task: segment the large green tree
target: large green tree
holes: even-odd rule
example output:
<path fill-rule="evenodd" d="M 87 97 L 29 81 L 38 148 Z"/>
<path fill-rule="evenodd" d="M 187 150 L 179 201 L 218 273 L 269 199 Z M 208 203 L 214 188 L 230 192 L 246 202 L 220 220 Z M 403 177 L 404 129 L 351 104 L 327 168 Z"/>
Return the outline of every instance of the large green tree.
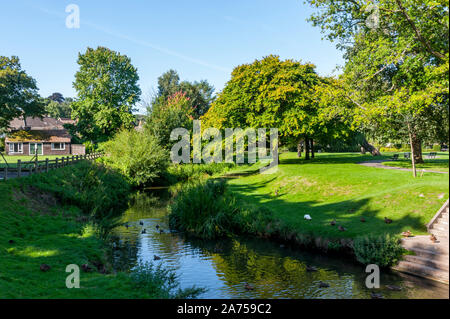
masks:
<path fill-rule="evenodd" d="M 215 127 L 221 129 L 228 127 L 279 128 L 280 141 L 284 144 L 304 143 L 306 150 L 306 157 L 308 158 L 312 138 L 320 139 L 331 136 L 335 137 L 349 129 L 349 125 L 341 125 L 343 112 L 326 98 L 326 90 L 328 83 L 333 79 L 322 79 L 316 73 L 312 64 L 305 64 L 292 60 L 283 61 L 277 56 L 270 55 L 261 60 L 257 60 L 252 63 L 239 66 L 234 69 L 230 80 L 219 95 L 206 115 L 202 118 L 204 127 Z"/>
<path fill-rule="evenodd" d="M 41 103 L 35 79 L 28 75 L 26 73 L 21 67 L 18 57 L 14 56 L 10 58 L 5 56 L 0 56 L 0 130 L 6 130 L 11 120 L 14 118 L 22 116 L 41 116 L 44 112 L 43 104 Z"/>
<path fill-rule="evenodd" d="M 113 136 L 120 128 L 132 128 L 134 118 L 132 112 L 135 105 L 140 99 L 141 90 L 138 85 L 139 76 L 129 57 L 104 47 L 99 47 L 95 49 L 89 47 L 84 54 L 79 54 L 77 63 L 80 67 L 76 74 L 73 85 L 77 92 L 77 100 L 72 103 L 72 118 L 77 119 L 76 130 L 84 140 L 103 141 Z"/>
<path fill-rule="evenodd" d="M 213 100 L 214 87 L 205 80 L 191 82 L 187 81 L 180 81 L 180 78 L 178 74 L 175 70 L 170 70 L 162 74 L 158 79 L 158 86 L 156 94 L 151 102 L 151 105 L 164 104 L 168 98 L 178 92 L 183 92 L 189 99 L 191 105 L 194 111 L 193 115 L 196 119 L 205 114 L 208 110 Z"/>
<path fill-rule="evenodd" d="M 184 92 L 177 92 L 167 97 L 167 98 L 160 103 L 155 104 L 147 109 L 148 113 L 145 126 L 145 132 L 150 135 L 154 136 L 159 145 L 160 145 L 166 149 L 170 149 L 174 142 L 170 142 L 170 135 L 173 129 L 179 128 L 192 129 L 192 125 L 194 110 L 191 105 L 190 100 Z"/>
<path fill-rule="evenodd" d="M 342 78 L 347 98 L 353 103 L 362 126 L 369 127 L 381 135 L 395 135 L 408 139 L 413 153 L 413 164 L 422 161 L 421 152 L 421 145 L 423 137 L 435 133 L 434 139 L 441 139 L 442 135 L 438 127 L 448 120 L 448 112 L 443 106 L 448 99 L 448 0 L 428 1 L 404 0 L 357 1 L 310 0 L 309 3 L 320 10 L 310 18 L 313 24 L 321 27 L 327 38 L 337 42 L 337 46 L 344 50 L 346 62 Z M 432 122 L 435 128 L 429 128 Z"/>
<path fill-rule="evenodd" d="M 57 118 L 71 118 L 71 104 L 74 100 L 70 97 L 66 98 L 60 93 L 56 92 L 44 99 L 45 110 L 46 114 L 52 117 Z"/>

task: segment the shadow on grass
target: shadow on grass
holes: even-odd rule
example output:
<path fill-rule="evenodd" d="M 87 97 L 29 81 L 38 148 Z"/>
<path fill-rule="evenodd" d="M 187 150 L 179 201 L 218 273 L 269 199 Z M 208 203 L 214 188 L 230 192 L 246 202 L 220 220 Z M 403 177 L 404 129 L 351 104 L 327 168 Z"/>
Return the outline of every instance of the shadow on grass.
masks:
<path fill-rule="evenodd" d="M 229 189 L 236 197 L 241 205 L 265 207 L 271 210 L 275 218 L 296 229 L 298 233 L 312 234 L 316 236 L 320 236 L 330 238 L 352 238 L 358 236 L 373 234 L 382 234 L 386 233 L 398 235 L 407 229 L 425 232 L 426 228 L 420 218 L 409 214 L 400 218 L 395 217 L 395 209 L 391 216 L 380 216 L 380 210 L 373 208 L 371 204 L 374 199 L 370 198 L 366 198 L 325 203 L 320 201 L 308 200 L 289 201 L 282 198 L 286 194 L 262 193 L 257 191 L 270 183 L 276 178 L 274 178 L 264 181 L 242 185 L 228 185 Z M 303 216 L 307 214 L 311 216 L 313 220 L 305 220 Z M 384 217 L 394 220 L 389 224 L 386 223 Z M 336 219 L 336 225 L 332 227 L 329 223 Z M 345 227 L 345 232 L 338 229 L 339 225 Z M 364 217 L 364 221 L 360 220 Z"/>

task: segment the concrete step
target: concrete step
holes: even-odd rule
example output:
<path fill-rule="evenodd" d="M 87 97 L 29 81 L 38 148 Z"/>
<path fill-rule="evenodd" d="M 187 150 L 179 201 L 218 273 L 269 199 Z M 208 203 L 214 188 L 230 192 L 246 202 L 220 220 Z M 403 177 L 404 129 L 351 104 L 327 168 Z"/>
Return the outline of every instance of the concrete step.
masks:
<path fill-rule="evenodd" d="M 434 234 L 440 242 L 441 241 L 446 241 L 448 242 L 449 233 L 448 230 L 443 231 L 445 230 L 436 229 L 432 228 L 431 230 L 430 228 L 430 233 Z"/>
<path fill-rule="evenodd" d="M 427 251 L 427 252 L 436 254 L 449 255 L 449 249 L 448 242 L 443 241 L 440 243 L 432 243 L 430 239 L 428 234 L 424 236 L 419 236 L 407 238 L 402 238 L 402 246 L 406 249 L 415 251 L 416 249 L 423 250 Z M 439 241 L 443 239 L 438 238 Z"/>
<path fill-rule="evenodd" d="M 443 261 L 447 263 L 449 259 L 449 255 L 447 254 L 440 254 L 435 252 L 431 250 L 416 248 L 418 247 L 414 248 L 408 249 L 415 254 L 415 256 L 421 257 L 426 259 Z"/>
<path fill-rule="evenodd" d="M 407 261 L 400 261 L 397 266 L 394 267 L 394 269 L 400 271 L 423 277 L 448 283 L 449 279 L 449 272 L 441 270 L 435 268 L 422 265 Z"/>
<path fill-rule="evenodd" d="M 434 230 L 447 231 L 449 230 L 448 225 L 443 224 L 439 223 L 435 223 L 430 230 L 430 231 Z"/>
<path fill-rule="evenodd" d="M 434 268 L 445 271 L 449 272 L 449 263 L 448 256 L 441 257 L 441 255 L 435 255 L 436 257 L 432 259 L 431 258 L 421 257 L 422 256 L 405 255 L 403 259 L 406 261 L 417 264 L 418 265 L 423 265 L 432 268 Z"/>

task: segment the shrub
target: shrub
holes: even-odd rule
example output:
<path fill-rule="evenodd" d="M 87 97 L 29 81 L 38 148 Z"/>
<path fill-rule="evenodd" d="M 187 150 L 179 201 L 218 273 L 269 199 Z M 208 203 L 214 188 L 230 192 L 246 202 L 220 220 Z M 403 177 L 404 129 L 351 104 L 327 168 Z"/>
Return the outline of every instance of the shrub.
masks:
<path fill-rule="evenodd" d="M 29 187 L 23 191 L 35 190 L 39 190 L 53 194 L 62 204 L 72 205 L 80 208 L 84 214 L 90 215 L 97 222 L 101 221 L 105 224 L 107 219 L 120 216 L 128 205 L 128 198 L 131 191 L 129 185 L 122 175 L 101 165 L 85 161 L 83 161 L 77 164 L 51 171 L 45 174 L 34 174 L 28 177 L 22 186 Z"/>
<path fill-rule="evenodd" d="M 169 177 L 167 178 L 175 182 L 182 181 L 187 181 L 193 179 L 198 179 L 205 175 L 206 176 L 211 176 L 224 173 L 231 168 L 236 165 L 233 163 L 210 163 L 206 164 L 176 164 L 169 166 L 168 171 Z"/>
<path fill-rule="evenodd" d="M 403 249 L 398 238 L 386 234 L 381 236 L 371 235 L 363 237 L 358 237 L 354 240 L 353 245 L 354 252 L 358 261 L 363 264 L 375 264 L 381 267 L 388 267 L 397 264 L 403 253 Z"/>
<path fill-rule="evenodd" d="M 170 299 L 168 298 L 181 299 L 195 298 L 200 294 L 207 290 L 203 288 L 198 288 L 194 287 L 183 289 L 178 288 L 179 284 L 176 276 L 174 272 L 168 269 L 163 268 L 162 264 L 155 266 L 151 263 L 146 263 L 144 264 L 139 264 L 133 271 L 130 276 L 135 286 L 140 289 L 144 289 L 150 293 L 150 294 L 162 299 Z"/>
<path fill-rule="evenodd" d="M 225 181 L 209 179 L 205 182 L 201 181 L 188 185 L 175 195 L 174 201 L 169 206 L 169 219 L 170 227 L 187 232 L 199 237 L 208 239 L 220 237 L 230 234 L 237 225 L 235 218 L 235 214 L 237 210 L 235 207 L 235 200 L 230 196 L 225 195 Z"/>
<path fill-rule="evenodd" d="M 114 136 L 114 138 L 106 143 L 103 147 L 107 155 L 105 162 L 112 167 L 118 169 L 129 181 L 134 186 L 146 185 L 150 184 L 162 176 L 168 165 L 169 153 L 161 147 L 153 136 L 143 132 L 123 130 Z"/>

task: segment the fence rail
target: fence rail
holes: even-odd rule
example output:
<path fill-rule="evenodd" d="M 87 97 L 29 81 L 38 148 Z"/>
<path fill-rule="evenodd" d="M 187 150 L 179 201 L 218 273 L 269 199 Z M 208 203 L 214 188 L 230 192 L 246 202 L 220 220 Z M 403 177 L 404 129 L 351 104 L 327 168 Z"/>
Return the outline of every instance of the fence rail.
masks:
<path fill-rule="evenodd" d="M 82 160 L 94 160 L 102 156 L 102 153 L 90 153 L 92 154 L 78 155 L 72 155 L 59 158 L 51 159 L 46 158 L 45 160 L 25 161 L 18 160 L 16 164 L 12 167 L 13 163 L 0 168 L 0 180 L 6 180 L 9 178 L 14 178 L 23 176 L 27 176 L 35 173 L 48 172 L 49 170 L 67 166 L 80 162 Z"/>

